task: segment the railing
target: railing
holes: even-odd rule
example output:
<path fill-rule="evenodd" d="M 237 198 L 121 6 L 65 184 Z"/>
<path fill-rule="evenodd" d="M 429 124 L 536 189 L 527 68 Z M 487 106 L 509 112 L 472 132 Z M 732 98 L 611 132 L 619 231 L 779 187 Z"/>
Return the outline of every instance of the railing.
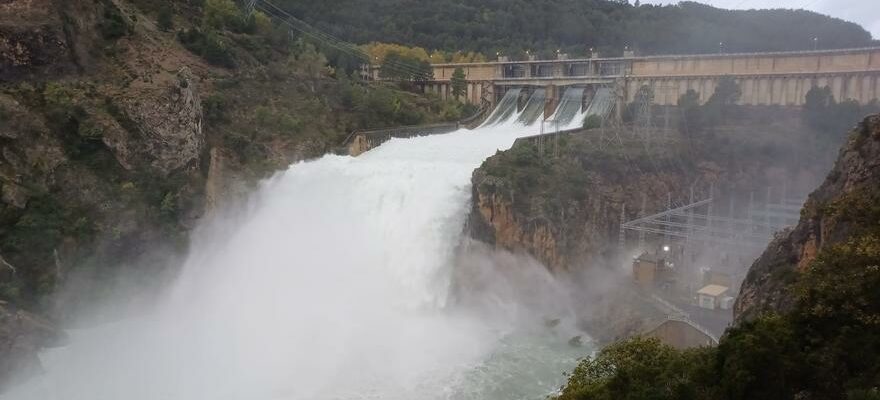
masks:
<path fill-rule="evenodd" d="M 337 153 L 353 155 L 358 155 L 366 151 L 376 147 L 393 138 L 407 138 L 421 136 L 450 133 L 459 129 L 463 126 L 467 127 L 480 119 L 486 112 L 488 107 L 483 106 L 475 113 L 462 120 L 454 122 L 423 125 L 414 125 L 375 129 L 369 130 L 356 130 L 350 133 L 344 140 L 340 149 Z"/>
<path fill-rule="evenodd" d="M 689 314 L 683 310 L 655 294 L 651 294 L 652 300 L 671 310 L 673 314 L 667 314 L 667 320 L 675 321 L 685 323 L 691 326 L 713 340 L 716 345 L 719 341 L 718 337 L 711 333 L 710 331 L 691 319 Z"/>

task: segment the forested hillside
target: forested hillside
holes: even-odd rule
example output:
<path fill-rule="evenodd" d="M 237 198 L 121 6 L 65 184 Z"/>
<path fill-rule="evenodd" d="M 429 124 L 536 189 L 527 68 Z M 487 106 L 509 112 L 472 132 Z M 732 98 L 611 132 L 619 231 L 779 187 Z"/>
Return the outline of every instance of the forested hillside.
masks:
<path fill-rule="evenodd" d="M 337 69 L 316 48 L 258 12 L 247 18 L 233 0 L 178 1 L 152 0 L 115 1 L 105 0 L 59 1 L 35 0 L 26 2 L 0 2 L 0 302 L 62 316 L 78 302 L 75 298 L 54 299 L 59 289 L 80 278 L 86 281 L 73 297 L 101 296 L 118 270 L 130 268 L 150 278 L 168 263 L 168 256 L 186 248 L 187 233 L 208 209 L 231 197 L 249 184 L 295 161 L 317 157 L 335 149 L 352 130 L 454 120 L 464 112 L 464 106 L 387 85 L 368 85 L 343 69 Z"/>
<path fill-rule="evenodd" d="M 276 3 L 319 28 L 355 43 L 362 44 L 374 41 L 398 43 L 448 51 L 476 51 L 493 56 L 498 50 L 514 57 L 529 49 L 549 54 L 559 49 L 572 54 L 585 54 L 590 47 L 601 49 L 610 55 L 619 55 L 624 46 L 630 46 L 645 54 L 692 53 L 718 52 L 720 42 L 726 52 L 805 50 L 814 48 L 813 38 L 818 36 L 818 48 L 837 48 L 866 46 L 874 43 L 866 30 L 856 24 L 802 10 L 761 10 L 739 11 L 723 10 L 693 2 L 683 2 L 676 6 L 632 5 L 626 1 L 588 0 L 446 0 L 422 1 L 387 0 L 275 0 Z"/>

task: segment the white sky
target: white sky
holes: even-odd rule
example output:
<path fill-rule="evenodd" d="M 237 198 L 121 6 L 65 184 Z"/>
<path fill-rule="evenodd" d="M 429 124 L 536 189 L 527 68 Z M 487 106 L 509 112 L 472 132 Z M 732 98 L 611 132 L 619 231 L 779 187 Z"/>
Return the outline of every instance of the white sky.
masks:
<path fill-rule="evenodd" d="M 710 4 L 716 7 L 730 9 L 801 8 L 810 10 L 860 24 L 871 33 L 875 39 L 880 38 L 880 0 L 696 0 L 697 2 Z M 657 0 L 642 0 L 642 3 L 665 4 L 676 3 L 679 1 Z"/>

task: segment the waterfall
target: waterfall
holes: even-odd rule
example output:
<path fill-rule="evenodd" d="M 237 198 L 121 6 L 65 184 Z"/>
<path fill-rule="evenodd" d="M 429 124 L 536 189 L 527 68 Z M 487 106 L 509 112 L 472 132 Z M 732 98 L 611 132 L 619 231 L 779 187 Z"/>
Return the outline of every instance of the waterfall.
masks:
<path fill-rule="evenodd" d="M 510 90 L 482 129 L 406 139 L 394 139 L 358 157 L 328 155 L 313 161 L 298 163 L 261 184 L 246 206 L 204 223 L 193 236 L 190 254 L 175 285 L 163 302 L 147 315 L 89 329 L 70 331 L 70 344 L 41 354 L 46 372 L 3 395 L 2 399 L 64 400 L 373 399 L 478 399 L 541 398 L 560 385 L 561 373 L 576 362 L 562 335 L 547 345 L 544 336 L 513 335 L 511 322 L 498 311 L 486 314 L 450 304 L 450 294 L 454 258 L 470 206 L 472 172 L 486 158 L 534 129 L 509 123 L 520 117 L 515 108 L 519 90 Z M 540 279 L 528 278 L 531 294 Z M 537 275 L 550 282 L 545 271 Z M 513 269 L 513 260 L 502 267 Z"/>
<path fill-rule="evenodd" d="M 583 121 L 577 121 L 577 117 L 582 114 L 582 105 L 584 93 L 584 88 L 574 87 L 566 89 L 558 107 L 554 114 L 547 120 L 552 122 L 554 126 L 558 125 L 562 129 L 568 129 L 582 125 Z"/>
<path fill-rule="evenodd" d="M 539 88 L 534 90 L 522 112 L 517 120 L 518 122 L 527 126 L 532 125 L 536 121 L 543 116 L 546 100 L 546 90 L 542 88 Z"/>
<path fill-rule="evenodd" d="M 481 126 L 482 127 L 488 127 L 512 120 L 511 116 L 517 114 L 519 97 L 521 92 L 521 88 L 510 88 L 504 95 L 497 105 L 495 109 Z"/>

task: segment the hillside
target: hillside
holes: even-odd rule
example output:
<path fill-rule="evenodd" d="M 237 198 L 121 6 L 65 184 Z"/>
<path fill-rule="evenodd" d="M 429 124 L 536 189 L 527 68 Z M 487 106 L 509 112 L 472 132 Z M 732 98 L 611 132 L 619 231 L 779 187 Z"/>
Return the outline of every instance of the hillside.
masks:
<path fill-rule="evenodd" d="M 498 51 L 514 57 L 522 57 L 525 50 L 540 52 L 545 56 L 553 56 L 558 48 L 570 54 L 585 55 L 588 48 L 598 48 L 608 55 L 618 56 L 626 45 L 644 54 L 716 53 L 721 41 L 725 52 L 776 51 L 813 49 L 813 37 L 819 37 L 819 48 L 838 48 L 867 46 L 875 43 L 868 32 L 856 24 L 802 10 L 761 10 L 735 11 L 719 9 L 693 2 L 683 2 L 678 5 L 658 6 L 644 4 L 637 7 L 626 1 L 588 0 L 548 0 L 536 1 L 514 0 L 441 0 L 426 2 L 395 0 L 330 0 L 326 1 L 276 0 L 278 4 L 319 28 L 352 42 L 362 44 L 375 41 L 397 43 L 447 51 L 477 51 L 492 57 Z"/>
<path fill-rule="evenodd" d="M 853 132 L 824 183 L 811 194 L 797 226 L 779 237 L 752 266 L 736 305 L 739 322 L 727 331 L 717 347 L 679 352 L 654 340 L 638 339 L 618 343 L 603 350 L 596 358 L 582 361 L 569 378 L 558 399 L 609 399 L 634 398 L 679 399 L 877 399 L 880 379 L 880 338 L 877 334 L 880 322 L 880 218 L 877 207 L 880 182 L 880 116 L 874 115 L 865 119 Z"/>
<path fill-rule="evenodd" d="M 63 321 L 108 296 L 122 284 L 139 288 L 135 298 L 149 293 L 175 272 L 172 266 L 188 247 L 188 233 L 210 210 L 237 199 L 260 179 L 299 160 L 317 157 L 337 148 L 351 130 L 432 122 L 460 117 L 462 106 L 391 86 L 367 85 L 328 62 L 322 53 L 261 15 L 245 18 L 232 0 L 182 2 L 91 0 L 74 1 L 35 0 L 0 2 L 0 283 L 0 379 L 17 357 L 28 358 L 52 335 L 43 333 L 48 325 L 24 310 Z M 97 317 L 109 317 L 105 309 Z"/>

